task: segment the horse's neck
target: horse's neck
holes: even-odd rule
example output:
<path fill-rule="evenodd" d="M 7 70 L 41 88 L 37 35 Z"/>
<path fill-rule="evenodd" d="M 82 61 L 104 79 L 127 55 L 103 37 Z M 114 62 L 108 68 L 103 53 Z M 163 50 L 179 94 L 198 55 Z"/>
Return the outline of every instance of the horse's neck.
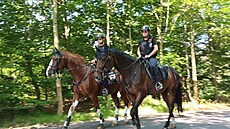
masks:
<path fill-rule="evenodd" d="M 117 67 L 116 68 L 120 73 L 125 74 L 128 72 L 128 73 L 132 71 L 132 67 L 134 66 L 132 66 L 135 61 L 135 60 L 129 58 L 124 56 L 120 56 L 122 57 L 120 58 L 115 59 L 118 60 L 114 62 L 118 63 L 116 65 Z"/>
<path fill-rule="evenodd" d="M 88 69 L 88 66 L 86 66 L 86 62 L 85 64 L 82 60 L 74 58 L 70 58 L 69 60 L 68 58 L 67 68 L 70 72 L 72 76 L 73 76 L 75 80 L 78 80 L 83 77 L 86 73 Z"/>

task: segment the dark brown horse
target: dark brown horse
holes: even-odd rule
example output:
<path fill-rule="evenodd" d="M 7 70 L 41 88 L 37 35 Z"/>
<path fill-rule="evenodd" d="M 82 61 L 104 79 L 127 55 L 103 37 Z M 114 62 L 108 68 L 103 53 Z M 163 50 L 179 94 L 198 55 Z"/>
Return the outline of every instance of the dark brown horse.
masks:
<path fill-rule="evenodd" d="M 100 121 L 98 128 L 103 128 L 104 119 L 102 114 L 101 113 L 99 105 L 98 97 L 96 96 L 102 95 L 99 89 L 100 89 L 97 82 L 96 82 L 94 77 L 93 74 L 95 67 L 95 65 L 93 68 L 92 64 L 88 64 L 84 58 L 82 56 L 68 52 L 68 51 L 59 50 L 55 48 L 54 53 L 54 54 L 46 71 L 46 73 L 48 77 L 56 73 L 65 68 L 70 72 L 74 80 L 73 87 L 74 94 L 73 97 L 73 102 L 69 109 L 67 118 L 63 126 L 63 128 L 67 128 L 69 125 L 71 117 L 75 109 L 75 108 L 78 104 L 81 97 L 85 97 L 90 98 L 94 105 L 97 111 Z M 114 123 L 112 124 L 117 124 L 119 111 L 120 104 L 117 95 L 118 91 L 120 91 L 120 93 L 125 104 L 125 122 L 127 122 L 128 121 L 127 116 L 128 104 L 128 100 L 126 97 L 125 89 L 121 80 L 120 82 L 112 84 L 109 87 L 109 94 L 112 94 L 111 95 L 116 107 L 115 108 L 116 111 Z"/>
<path fill-rule="evenodd" d="M 137 59 L 119 50 L 115 49 L 110 49 L 109 54 L 100 59 L 97 60 L 97 70 L 95 71 L 101 71 L 99 72 L 94 72 L 95 76 L 99 81 L 101 78 L 101 74 L 104 70 L 105 69 L 110 69 L 114 66 L 122 75 L 124 83 L 125 82 L 127 93 L 127 95 L 131 100 L 133 104 L 130 114 L 132 118 L 133 126 L 139 129 L 141 128 L 141 127 L 138 114 L 138 108 L 139 106 L 147 95 L 153 95 L 162 94 L 163 98 L 167 104 L 167 105 L 169 109 L 169 115 L 168 120 L 165 125 L 164 128 L 168 128 L 170 124 L 170 118 L 172 120 L 171 124 L 173 124 L 175 128 L 176 124 L 174 118 L 173 111 L 174 107 L 174 103 L 178 103 L 178 112 L 181 111 L 182 113 L 182 99 L 181 80 L 179 75 L 177 71 L 170 67 L 168 67 L 168 77 L 162 82 L 163 84 L 163 89 L 157 91 L 155 85 L 152 84 L 152 79 L 148 76 L 146 68 L 146 64 L 144 63 L 145 59 L 143 58 L 139 58 Z"/>

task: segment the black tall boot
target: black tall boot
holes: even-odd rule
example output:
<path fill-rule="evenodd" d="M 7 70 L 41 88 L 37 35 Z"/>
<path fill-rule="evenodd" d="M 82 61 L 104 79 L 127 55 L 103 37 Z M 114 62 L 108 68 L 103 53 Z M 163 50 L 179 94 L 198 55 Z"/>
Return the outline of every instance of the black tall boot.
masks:
<path fill-rule="evenodd" d="M 104 78 L 103 83 L 104 89 L 102 91 L 102 95 L 104 96 L 108 95 L 109 91 L 108 86 L 108 78 L 106 78 L 108 77 Z"/>
<path fill-rule="evenodd" d="M 153 68 L 154 76 L 155 78 L 157 83 L 156 84 L 156 89 L 159 90 L 163 88 L 163 84 L 161 82 L 163 79 L 163 77 L 161 73 L 157 67 L 155 67 Z"/>

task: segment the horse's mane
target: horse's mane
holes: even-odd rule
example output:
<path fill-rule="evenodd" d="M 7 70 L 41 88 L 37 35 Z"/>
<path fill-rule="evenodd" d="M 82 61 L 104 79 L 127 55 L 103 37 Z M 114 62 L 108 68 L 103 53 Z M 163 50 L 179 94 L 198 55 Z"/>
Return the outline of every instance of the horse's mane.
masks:
<path fill-rule="evenodd" d="M 69 51 L 62 50 L 60 51 L 64 54 L 63 55 L 72 57 L 73 58 L 80 60 L 84 63 L 86 63 L 88 62 L 84 59 L 85 58 L 80 55 L 69 52 Z"/>
<path fill-rule="evenodd" d="M 132 60 L 136 60 L 136 58 L 120 50 L 115 48 L 113 48 L 109 49 L 115 53 L 120 56 L 124 56 Z"/>

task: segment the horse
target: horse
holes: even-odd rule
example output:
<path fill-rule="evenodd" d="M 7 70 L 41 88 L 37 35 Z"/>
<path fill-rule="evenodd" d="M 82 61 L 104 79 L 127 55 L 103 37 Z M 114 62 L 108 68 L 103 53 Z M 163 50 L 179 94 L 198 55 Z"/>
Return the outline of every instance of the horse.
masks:
<path fill-rule="evenodd" d="M 139 106 L 147 95 L 151 95 L 155 96 L 162 93 L 163 98 L 166 103 L 169 110 L 169 115 L 168 119 L 163 128 L 166 129 L 170 126 L 170 118 L 171 120 L 171 127 L 176 128 L 175 118 L 173 114 L 174 107 L 174 103 L 177 103 L 178 108 L 178 112 L 181 111 L 182 113 L 182 85 L 180 76 L 176 70 L 169 66 L 163 66 L 168 68 L 166 72 L 168 75 L 166 79 L 162 81 L 163 89 L 156 90 L 155 85 L 150 77 L 146 68 L 146 59 L 142 57 L 138 58 L 137 59 L 129 55 L 118 49 L 113 48 L 109 50 L 108 54 L 101 58 L 97 60 L 96 69 L 97 69 L 94 76 L 97 80 L 101 79 L 104 69 L 110 69 L 114 67 L 122 74 L 123 80 L 125 84 L 127 96 L 132 102 L 132 107 L 130 113 L 132 119 L 132 123 L 135 128 L 140 129 L 141 126 L 138 114 L 138 108 Z"/>
<path fill-rule="evenodd" d="M 54 51 L 54 56 L 52 57 L 48 67 L 46 71 L 46 75 L 49 77 L 59 72 L 65 68 L 69 71 L 72 76 L 74 81 L 72 86 L 74 94 L 73 93 L 73 98 L 72 105 L 70 106 L 66 120 L 63 126 L 63 128 L 68 128 L 70 121 L 72 115 L 74 111 L 76 106 L 79 104 L 79 100 L 83 97 L 90 98 L 90 99 L 93 103 L 95 107 L 100 120 L 98 127 L 98 129 L 102 129 L 103 128 L 104 120 L 103 116 L 100 110 L 98 98 L 98 96 L 102 95 L 99 89 L 98 83 L 96 82 L 92 73 L 94 72 L 95 68 L 92 64 L 88 64 L 85 59 L 81 56 L 77 54 L 73 54 L 73 53 L 55 48 Z M 129 102 L 126 96 L 122 80 L 120 82 L 109 85 L 109 94 L 111 94 L 111 96 L 115 104 L 115 119 L 112 124 L 112 126 L 116 125 L 118 121 L 118 119 L 120 104 L 119 100 L 117 96 L 118 91 L 120 91 L 121 97 L 124 102 L 125 106 L 125 115 L 124 113 L 125 122 L 128 122 L 127 116 L 127 112 L 129 104 Z"/>

